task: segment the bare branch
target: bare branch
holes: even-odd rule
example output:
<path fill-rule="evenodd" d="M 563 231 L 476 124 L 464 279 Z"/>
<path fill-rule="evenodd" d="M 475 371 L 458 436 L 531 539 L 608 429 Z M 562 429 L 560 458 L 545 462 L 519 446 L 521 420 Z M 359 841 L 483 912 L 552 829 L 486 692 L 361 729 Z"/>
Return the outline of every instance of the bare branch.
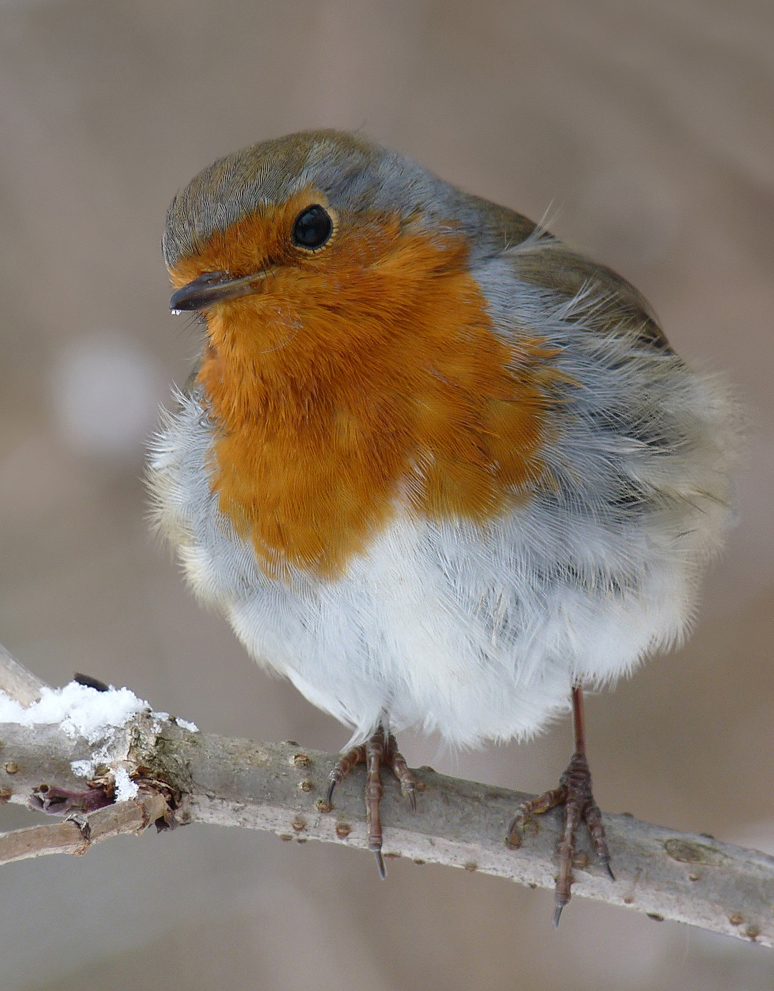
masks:
<path fill-rule="evenodd" d="M 46 683 L 40 679 L 16 660 L 4 646 L 0 643 L 0 690 L 24 706 L 28 706 L 40 698 L 42 688 L 47 687 Z"/>
<path fill-rule="evenodd" d="M 110 768 L 124 768 L 142 787 L 168 799 L 179 824 L 193 821 L 273 831 L 286 840 L 335 842 L 364 850 L 367 846 L 362 774 L 354 771 L 336 791 L 333 811 L 324 805 L 328 776 L 338 756 L 304 749 L 293 743 L 263 744 L 191 732 L 146 712 L 99 746 Z M 594 865 L 589 846 L 581 846 L 572 894 L 635 909 L 658 918 L 671 919 L 774 946 L 774 858 L 699 835 L 679 833 L 620 815 L 604 816 L 617 879 L 614 884 Z M 553 888 L 560 817 L 556 812 L 542 816 L 537 831 L 516 851 L 503 843 L 508 823 L 525 795 L 440 775 L 425 766 L 415 773 L 424 787 L 418 798 L 418 811 L 413 814 L 395 782 L 386 778 L 383 805 L 385 856 L 449 865 L 506 878 L 535 887 Z M 0 726 L 0 798 L 25 803 L 39 785 L 83 789 L 83 779 L 74 776 L 69 762 L 94 757 L 85 741 L 66 738 L 56 726 L 23 727 L 7 724 Z M 40 852 L 83 852 L 79 826 L 66 822 L 66 839 L 40 841 Z M 113 806 L 87 816 L 90 824 L 111 811 Z"/>
<path fill-rule="evenodd" d="M 167 818 L 169 811 L 165 797 L 157 792 L 150 791 L 135 799 L 114 804 L 83 816 L 74 815 L 60 822 L 21 829 L 0 835 L 0 865 L 30 858 L 59 853 L 82 855 L 93 845 L 118 835 L 140 833 L 153 823 Z"/>

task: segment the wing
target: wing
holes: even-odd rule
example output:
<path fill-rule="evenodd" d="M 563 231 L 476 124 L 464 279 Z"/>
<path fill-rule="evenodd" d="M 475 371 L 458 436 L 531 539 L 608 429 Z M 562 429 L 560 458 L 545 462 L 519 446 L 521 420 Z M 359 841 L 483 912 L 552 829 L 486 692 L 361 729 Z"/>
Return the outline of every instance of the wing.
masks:
<path fill-rule="evenodd" d="M 506 256 L 520 279 L 569 302 L 585 295 L 589 303 L 582 308 L 582 318 L 585 325 L 602 333 L 624 333 L 635 336 L 642 345 L 660 352 L 672 352 L 671 346 L 643 295 L 625 279 L 607 266 L 597 263 L 571 248 L 521 214 L 478 197 L 467 196 L 468 205 L 475 209 L 484 235 L 482 239 L 487 259 Z"/>

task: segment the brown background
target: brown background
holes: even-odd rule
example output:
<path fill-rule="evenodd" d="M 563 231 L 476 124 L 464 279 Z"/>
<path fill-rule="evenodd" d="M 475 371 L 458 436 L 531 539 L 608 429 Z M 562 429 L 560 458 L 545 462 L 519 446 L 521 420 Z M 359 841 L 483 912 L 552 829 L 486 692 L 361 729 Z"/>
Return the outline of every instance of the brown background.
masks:
<path fill-rule="evenodd" d="M 316 125 L 356 127 L 411 154 L 453 182 L 538 218 L 548 212 L 554 230 L 629 276 L 650 298 L 677 350 L 709 368 L 728 370 L 751 414 L 750 449 L 739 475 L 741 524 L 711 577 L 695 636 L 681 653 L 654 660 L 631 681 L 589 702 L 590 752 L 602 807 L 774 850 L 774 684 L 770 646 L 774 632 L 774 544 L 770 492 L 774 479 L 773 288 L 774 8 L 770 0 L 569 0 L 219 1 L 190 0 L 7 0 L 0 7 L 0 343 L 0 640 L 56 685 L 80 669 L 122 686 L 210 731 L 338 749 L 347 732 L 251 664 L 223 621 L 196 606 L 169 556 L 147 533 L 141 449 L 171 380 L 182 383 L 197 348 L 197 329 L 167 315 L 168 287 L 158 247 L 164 212 L 174 191 L 216 156 L 269 136 Z M 274 836 L 191 827 L 170 835 L 109 843 L 81 859 L 54 858 L 3 869 L 0 905 L 0 967 L 4 989 L 218 988 L 519 989 L 754 989 L 774 987 L 774 957 L 766 950 L 576 900 L 553 932 L 550 895 L 451 870 L 394 862 L 382 884 L 369 857 L 330 846 L 284 844 Z M 404 736 L 409 761 L 532 791 L 552 784 L 570 752 L 569 727 L 561 725 L 533 744 L 456 756 L 438 754 L 437 741 Z M 0 828 L 28 821 L 25 812 L 6 807 Z"/>

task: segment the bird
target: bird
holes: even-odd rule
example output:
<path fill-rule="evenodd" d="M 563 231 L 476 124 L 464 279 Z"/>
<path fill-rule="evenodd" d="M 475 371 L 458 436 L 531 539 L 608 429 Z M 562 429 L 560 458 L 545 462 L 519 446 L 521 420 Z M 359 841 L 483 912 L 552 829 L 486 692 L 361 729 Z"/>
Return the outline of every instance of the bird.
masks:
<path fill-rule="evenodd" d="M 611 686 L 648 656 L 681 642 L 695 617 L 702 575 L 735 519 L 732 468 L 739 435 L 734 400 L 723 378 L 697 371 L 674 351 L 644 298 L 631 284 L 518 213 L 456 188 L 407 156 L 356 133 L 318 129 L 266 140 L 217 160 L 176 193 L 166 216 L 162 250 L 174 290 L 169 308 L 197 315 L 204 330 L 200 360 L 173 411 L 165 411 L 150 452 L 148 476 L 157 525 L 174 547 L 195 595 L 222 611 L 251 656 L 353 732 L 331 774 L 329 794 L 354 765 L 365 763 L 368 842 L 382 874 L 381 770 L 392 771 L 415 808 L 417 783 L 399 751 L 395 734 L 407 727 L 437 733 L 454 749 L 529 737 L 572 709 L 576 749 L 557 787 L 517 808 L 504 840 L 518 847 L 532 817 L 561 805 L 565 821 L 558 850 L 555 922 L 570 899 L 576 834 L 585 822 L 599 863 L 613 879 L 604 824 L 593 794 L 586 749 L 584 691 Z"/>

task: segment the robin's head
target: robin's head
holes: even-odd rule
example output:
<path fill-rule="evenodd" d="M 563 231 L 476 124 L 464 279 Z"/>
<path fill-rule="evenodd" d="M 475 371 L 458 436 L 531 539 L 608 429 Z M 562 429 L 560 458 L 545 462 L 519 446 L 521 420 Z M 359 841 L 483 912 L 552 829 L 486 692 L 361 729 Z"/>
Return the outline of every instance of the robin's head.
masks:
<path fill-rule="evenodd" d="M 197 382 L 219 434 L 214 482 L 222 508 L 240 528 L 251 531 L 258 555 L 334 571 L 390 511 L 400 491 L 418 512 L 487 517 L 541 471 L 538 456 L 544 400 L 535 369 L 543 363 L 542 341 L 521 338 L 517 352 L 493 329 L 486 292 L 475 276 L 480 264 L 534 229 L 524 218 L 456 190 L 407 158 L 346 133 L 305 132 L 258 145 L 224 158 L 203 171 L 174 199 L 167 216 L 163 250 L 175 287 L 171 308 L 202 312 L 208 341 Z"/>
<path fill-rule="evenodd" d="M 413 238 L 427 239 L 438 249 L 464 246 L 470 261 L 502 250 L 504 242 L 522 240 L 535 228 L 528 220 L 452 187 L 410 159 L 353 134 L 328 130 L 298 133 L 258 144 L 221 159 L 202 171 L 174 199 L 168 211 L 163 241 L 165 261 L 179 290 L 172 299 L 172 309 L 205 310 L 225 301 L 263 292 L 262 281 L 268 276 L 306 276 L 361 268 L 376 261 Z M 446 255 L 447 268 L 454 265 Z"/>
<path fill-rule="evenodd" d="M 452 222 L 457 233 L 482 235 L 481 200 L 466 196 L 408 158 L 352 134 L 327 130 L 300 133 L 264 142 L 218 160 L 195 177 L 174 199 L 168 211 L 163 243 L 165 260 L 173 274 L 188 261 L 215 261 L 218 248 L 225 254 L 218 260 L 257 266 L 256 273 L 283 266 L 304 268 L 319 253 L 313 264 L 324 266 L 323 257 L 334 258 L 389 227 L 395 236 L 408 229 L 436 234 Z M 192 310 L 236 295 L 237 287 L 216 286 L 213 278 L 203 293 L 179 294 L 178 304 Z M 502 246 L 501 231 L 492 231 L 498 248 Z M 250 274 L 232 267 L 222 275 Z M 243 284 L 241 295 L 251 292 L 249 283 Z"/>

